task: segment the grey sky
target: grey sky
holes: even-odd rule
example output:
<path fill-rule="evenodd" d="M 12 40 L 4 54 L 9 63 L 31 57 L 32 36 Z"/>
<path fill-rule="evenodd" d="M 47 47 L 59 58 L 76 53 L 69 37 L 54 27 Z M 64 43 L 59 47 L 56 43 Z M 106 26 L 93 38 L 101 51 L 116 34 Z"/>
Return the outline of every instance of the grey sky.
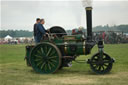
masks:
<path fill-rule="evenodd" d="M 66 29 L 72 29 L 77 27 L 82 26 L 86 27 L 86 16 L 84 8 L 82 5 L 81 0 L 55 0 L 33 1 L 27 0 L 29 1 L 10 1 L 4 0 L 6 1 L 1 1 L 1 29 L 14 29 L 21 30 L 19 29 L 26 30 L 33 30 L 33 25 L 35 22 L 35 20 L 37 17 L 44 18 L 46 22 L 45 26 L 46 28 L 50 28 L 52 26 L 58 25 L 63 27 Z M 128 1 L 126 0 L 116 0 L 110 1 L 102 0 L 93 0 L 93 26 L 101 25 L 105 25 L 107 24 L 111 25 L 118 24 L 128 24 Z"/>

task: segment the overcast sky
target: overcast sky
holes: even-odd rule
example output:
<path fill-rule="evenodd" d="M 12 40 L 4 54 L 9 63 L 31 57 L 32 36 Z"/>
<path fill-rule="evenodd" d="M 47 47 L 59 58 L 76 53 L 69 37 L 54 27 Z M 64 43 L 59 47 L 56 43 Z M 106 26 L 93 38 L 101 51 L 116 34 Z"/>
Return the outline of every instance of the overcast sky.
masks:
<path fill-rule="evenodd" d="M 45 28 L 49 28 L 53 26 L 58 25 L 63 27 L 66 29 L 72 29 L 81 26 L 86 27 L 86 14 L 83 6 L 81 0 L 37 0 L 39 1 L 29 0 L 24 1 L 22 0 L 17 1 L 7 0 L 2 0 L 1 3 L 1 25 L 0 29 L 5 29 L 5 30 L 9 29 L 20 30 L 20 29 L 24 30 L 28 30 L 32 31 L 33 29 L 33 25 L 35 22 L 36 18 L 44 18 L 46 22 L 45 24 Z M 104 25 L 108 24 L 111 25 L 128 24 L 128 0 L 93 0 L 93 5 L 92 3 L 93 9 L 93 16 L 92 14 L 93 20 L 93 27 L 99 25 Z"/>

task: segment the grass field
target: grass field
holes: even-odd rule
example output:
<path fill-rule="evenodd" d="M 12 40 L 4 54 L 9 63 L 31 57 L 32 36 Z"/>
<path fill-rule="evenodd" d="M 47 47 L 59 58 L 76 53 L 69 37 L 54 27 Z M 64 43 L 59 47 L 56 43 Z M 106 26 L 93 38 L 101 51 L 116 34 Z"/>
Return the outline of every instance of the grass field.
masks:
<path fill-rule="evenodd" d="M 89 65 L 85 63 L 86 64 L 81 64 L 73 62 L 73 66 L 68 68 L 65 68 L 61 70 L 54 74 L 44 75 L 38 74 L 33 71 L 31 67 L 27 67 L 26 64 L 25 60 L 24 62 L 25 50 L 25 45 L 0 45 L 0 85 L 128 85 L 128 44 L 117 44 L 113 45 L 105 45 L 105 49 L 104 47 L 105 52 L 109 54 L 110 56 L 115 58 L 116 60 L 116 61 L 113 66 L 112 70 L 109 74 L 103 75 L 97 75 L 91 71 Z M 97 52 L 97 47 L 94 47 L 91 54 L 87 56 L 81 56 L 77 58 L 80 59 L 84 59 L 84 60 L 92 56 L 93 54 Z"/>

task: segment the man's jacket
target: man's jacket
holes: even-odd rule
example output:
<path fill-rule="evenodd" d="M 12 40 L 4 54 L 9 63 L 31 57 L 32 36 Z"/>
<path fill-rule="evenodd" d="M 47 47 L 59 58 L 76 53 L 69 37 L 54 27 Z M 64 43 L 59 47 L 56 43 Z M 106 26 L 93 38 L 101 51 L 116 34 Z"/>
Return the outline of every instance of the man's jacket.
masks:
<path fill-rule="evenodd" d="M 37 24 L 36 22 L 34 25 L 33 32 L 34 30 L 34 36 L 36 36 Z"/>
<path fill-rule="evenodd" d="M 38 22 L 37 27 L 36 33 L 37 41 L 36 41 L 38 44 L 45 33 L 45 29 L 43 25 L 39 23 Z"/>

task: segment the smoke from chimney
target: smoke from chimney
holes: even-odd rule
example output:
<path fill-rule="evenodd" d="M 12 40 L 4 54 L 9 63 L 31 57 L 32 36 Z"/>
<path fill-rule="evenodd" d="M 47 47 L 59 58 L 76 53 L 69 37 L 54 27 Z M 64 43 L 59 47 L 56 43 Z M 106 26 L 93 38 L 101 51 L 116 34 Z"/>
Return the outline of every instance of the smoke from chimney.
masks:
<path fill-rule="evenodd" d="M 82 0 L 82 3 L 83 7 L 92 7 L 92 0 Z"/>

